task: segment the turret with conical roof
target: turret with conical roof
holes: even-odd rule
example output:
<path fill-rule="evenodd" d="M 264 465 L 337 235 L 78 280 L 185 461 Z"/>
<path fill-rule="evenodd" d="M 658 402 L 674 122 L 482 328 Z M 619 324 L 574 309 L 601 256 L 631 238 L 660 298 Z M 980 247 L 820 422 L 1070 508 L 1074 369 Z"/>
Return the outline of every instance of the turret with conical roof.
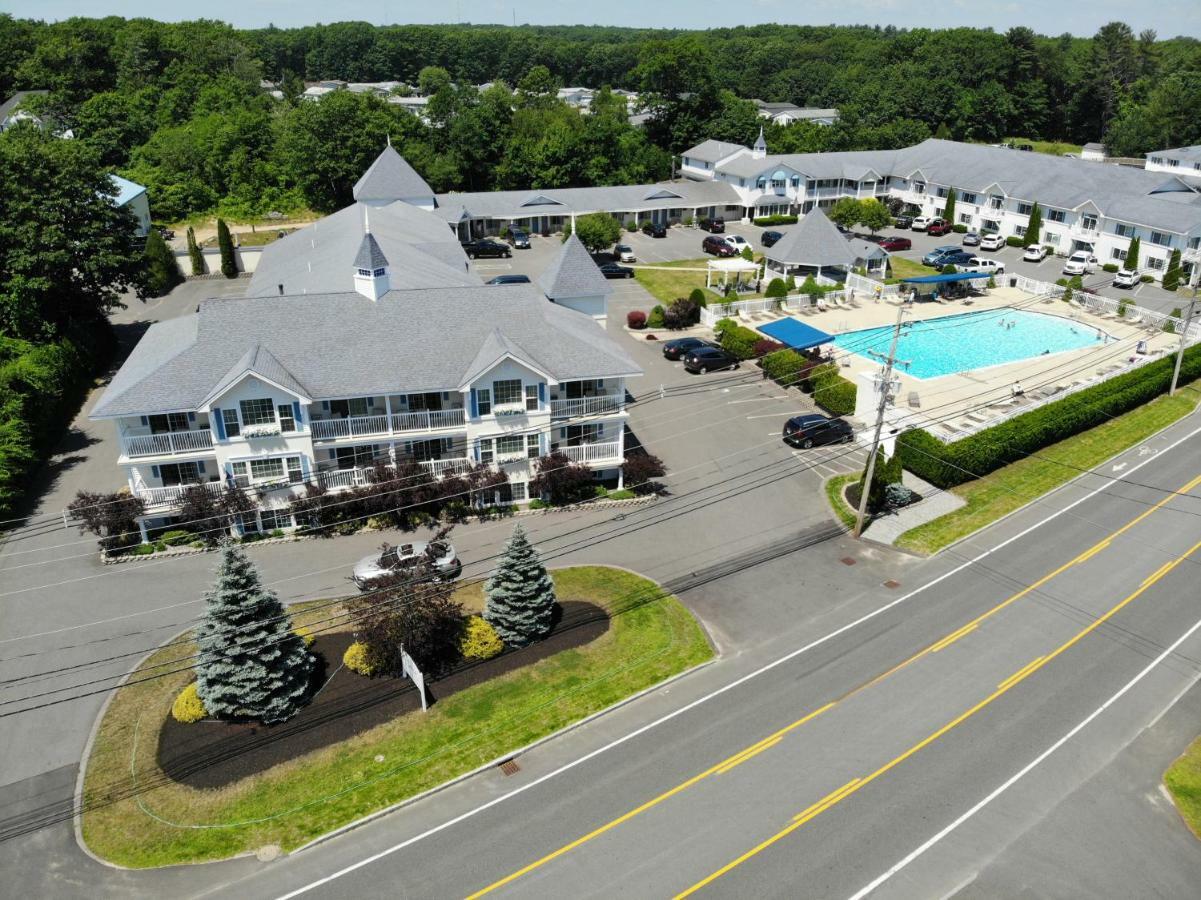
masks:
<path fill-rule="evenodd" d="M 767 153 L 767 147 L 763 127 L 761 126 L 758 136 L 752 148 L 752 158 L 757 159 L 764 159 Z"/>
<path fill-rule="evenodd" d="M 387 258 L 375 238 L 370 232 L 369 221 L 365 212 L 364 219 L 364 234 L 354 261 L 354 287 L 357 292 L 373 300 L 377 300 L 390 290 L 389 263 Z"/>
<path fill-rule="evenodd" d="M 355 185 L 352 191 L 354 199 L 358 202 L 374 206 L 381 206 L 400 201 L 428 209 L 435 209 L 436 203 L 432 189 L 416 171 L 392 146 L 389 138 L 384 149 Z"/>

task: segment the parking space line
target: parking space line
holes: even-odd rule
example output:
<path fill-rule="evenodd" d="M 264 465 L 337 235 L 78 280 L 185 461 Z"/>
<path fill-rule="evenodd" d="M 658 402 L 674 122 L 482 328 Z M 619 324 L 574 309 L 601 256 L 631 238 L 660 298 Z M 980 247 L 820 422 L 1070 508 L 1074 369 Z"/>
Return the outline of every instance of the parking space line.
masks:
<path fill-rule="evenodd" d="M 759 415 L 752 415 L 745 417 L 749 420 L 778 417 L 783 416 L 792 416 L 792 410 Z"/>

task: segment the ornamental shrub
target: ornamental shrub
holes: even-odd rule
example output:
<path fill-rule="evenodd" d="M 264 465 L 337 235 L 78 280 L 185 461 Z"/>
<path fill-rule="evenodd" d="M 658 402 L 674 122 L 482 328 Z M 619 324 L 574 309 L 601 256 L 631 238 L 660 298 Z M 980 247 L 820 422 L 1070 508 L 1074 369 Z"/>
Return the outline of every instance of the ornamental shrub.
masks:
<path fill-rule="evenodd" d="M 646 328 L 647 324 L 647 315 L 644 311 L 634 310 L 627 313 L 627 326 L 632 329 L 639 330 Z"/>
<path fill-rule="evenodd" d="M 367 645 L 361 641 L 356 641 L 349 645 L 343 656 L 343 662 L 346 667 L 355 673 L 365 676 L 371 676 L 376 672 L 370 661 Z"/>
<path fill-rule="evenodd" d="M 1179 287 L 1181 275 L 1181 254 L 1179 249 L 1174 249 L 1171 253 L 1167 267 L 1162 280 L 1162 286 L 1165 291 L 1175 292 Z"/>
<path fill-rule="evenodd" d="M 1011 235 L 1006 237 L 1006 245 L 1010 247 L 1020 247 L 1027 246 L 1023 238 Z"/>
<path fill-rule="evenodd" d="M 939 488 L 950 488 L 986 474 L 1055 443 L 1104 423 L 1165 393 L 1170 385 L 1175 357 L 1168 357 L 1151 363 L 952 443 L 945 443 L 922 429 L 909 430 L 897 438 L 898 453 L 905 468 Z M 1201 345 L 1185 350 L 1181 373 L 1181 384 L 1189 383 L 1201 377 Z"/>
<path fill-rule="evenodd" d="M 700 308 L 689 299 L 681 298 L 674 301 L 664 313 L 664 327 L 673 330 L 677 330 L 689 327 L 698 323 L 700 318 Z"/>
<path fill-rule="evenodd" d="M 634 233 L 638 231 L 638 225 L 632 220 L 630 220 L 625 223 L 625 227 L 626 231 L 630 233 Z"/>
<path fill-rule="evenodd" d="M 204 704 L 198 695 L 196 682 L 192 680 L 175 699 L 171 708 L 172 717 L 177 721 L 183 724 L 192 724 L 207 717 L 208 713 Z"/>
<path fill-rule="evenodd" d="M 221 272 L 227 278 L 231 279 L 237 277 L 238 271 L 234 247 L 229 229 L 223 219 L 218 219 L 217 224 L 218 243 L 220 252 L 221 266 Z"/>
<path fill-rule="evenodd" d="M 294 629 L 294 634 L 301 639 L 306 647 L 311 647 L 315 641 L 315 636 L 312 630 L 306 626 L 300 626 Z"/>
<path fill-rule="evenodd" d="M 768 377 L 785 386 L 796 384 L 802 374 L 812 363 L 806 358 L 792 349 L 782 349 L 768 354 L 763 357 L 760 364 Z"/>
<path fill-rule="evenodd" d="M 966 234 L 968 230 L 968 225 L 960 223 L 955 223 L 952 227 L 953 232 L 959 234 Z"/>
<path fill-rule="evenodd" d="M 770 281 L 765 292 L 765 296 L 769 298 L 782 298 L 786 297 L 788 293 L 786 283 L 782 278 L 776 277 Z"/>
<path fill-rule="evenodd" d="M 158 540 L 162 543 L 169 547 L 181 546 L 190 543 L 196 539 L 196 535 L 189 531 L 185 530 L 170 530 L 159 536 Z"/>
<path fill-rule="evenodd" d="M 772 215 L 757 217 L 752 220 L 755 226 L 767 226 L 791 224 L 795 224 L 798 220 L 798 216 L 790 214 L 774 214 Z"/>
<path fill-rule="evenodd" d="M 504 645 L 495 628 L 479 615 L 472 615 L 467 619 L 460 647 L 463 658 L 467 660 L 488 660 L 498 655 L 504 650 Z"/>
<path fill-rule="evenodd" d="M 504 642 L 512 646 L 521 647 L 547 636 L 552 629 L 557 601 L 553 583 L 535 548 L 530 544 L 521 526 L 517 525 L 502 553 L 496 570 L 484 585 L 486 598 L 484 616 Z"/>
<path fill-rule="evenodd" d="M 715 328 L 721 347 L 742 360 L 752 359 L 756 356 L 755 345 L 764 338 L 760 333 L 739 325 L 729 318 L 720 320 Z"/>
<path fill-rule="evenodd" d="M 622 465 L 623 479 L 626 486 L 636 490 L 641 493 L 657 490 L 657 486 L 653 483 L 653 479 L 665 476 L 666 471 L 661 459 L 654 455 L 641 450 L 628 455 Z"/>
<path fill-rule="evenodd" d="M 1119 270 L 1119 266 L 1115 263 L 1106 263 L 1101 266 L 1104 272 L 1111 273 L 1115 273 Z"/>
<path fill-rule="evenodd" d="M 707 307 L 707 303 L 706 292 L 700 288 L 694 288 L 690 293 L 688 299 L 699 307 L 703 308 Z"/>
<path fill-rule="evenodd" d="M 763 357 L 768 354 L 776 352 L 784 348 L 783 344 L 777 341 L 767 338 L 761 338 L 753 345 L 754 356 L 757 358 Z"/>
<path fill-rule="evenodd" d="M 646 324 L 650 328 L 662 328 L 666 325 L 664 319 L 665 313 L 663 305 L 656 305 L 651 311 Z"/>
<path fill-rule="evenodd" d="M 842 377 L 836 370 L 813 381 L 813 394 L 815 402 L 821 407 L 835 416 L 845 416 L 853 414 L 855 410 L 857 394 L 857 386 L 852 382 Z"/>

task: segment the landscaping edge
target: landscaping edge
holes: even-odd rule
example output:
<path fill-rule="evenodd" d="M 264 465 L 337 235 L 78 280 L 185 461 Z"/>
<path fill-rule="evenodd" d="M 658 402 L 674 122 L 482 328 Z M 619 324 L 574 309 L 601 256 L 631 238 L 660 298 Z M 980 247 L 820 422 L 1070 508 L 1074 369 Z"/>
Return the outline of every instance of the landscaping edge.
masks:
<path fill-rule="evenodd" d="M 1081 472 L 1046 492 L 955 540 L 931 554 L 927 554 L 888 545 L 894 549 L 913 554 L 925 559 L 929 559 L 954 548 L 988 528 L 995 526 L 1024 511 L 1035 504 L 1072 485 L 1087 475 L 1097 475 L 1097 470 L 1109 464 L 1122 455 L 1129 452 L 1135 445 L 1131 445 L 1114 453 L 1085 472 Z M 1201 407 L 1199 403 L 1193 410 L 1144 438 L 1139 443 L 1150 441 L 1197 414 Z M 1188 435 L 1201 433 L 1201 426 Z"/>

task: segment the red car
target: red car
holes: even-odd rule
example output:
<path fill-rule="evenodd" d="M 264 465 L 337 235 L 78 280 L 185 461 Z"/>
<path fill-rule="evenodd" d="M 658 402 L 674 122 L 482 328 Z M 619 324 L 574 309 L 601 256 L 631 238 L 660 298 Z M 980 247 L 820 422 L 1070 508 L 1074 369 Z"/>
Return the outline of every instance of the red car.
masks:
<path fill-rule="evenodd" d="M 927 235 L 940 236 L 948 234 L 953 230 L 951 224 L 941 219 L 933 219 L 927 228 Z"/>
<path fill-rule="evenodd" d="M 879 242 L 879 246 L 883 249 L 890 251 L 910 250 L 912 247 L 912 241 L 908 238 L 896 236 L 882 238 Z"/>
<path fill-rule="evenodd" d="M 704 239 L 702 243 L 702 248 L 703 252 L 721 257 L 730 257 L 738 255 L 739 251 L 723 239 L 715 236 L 709 236 Z"/>

